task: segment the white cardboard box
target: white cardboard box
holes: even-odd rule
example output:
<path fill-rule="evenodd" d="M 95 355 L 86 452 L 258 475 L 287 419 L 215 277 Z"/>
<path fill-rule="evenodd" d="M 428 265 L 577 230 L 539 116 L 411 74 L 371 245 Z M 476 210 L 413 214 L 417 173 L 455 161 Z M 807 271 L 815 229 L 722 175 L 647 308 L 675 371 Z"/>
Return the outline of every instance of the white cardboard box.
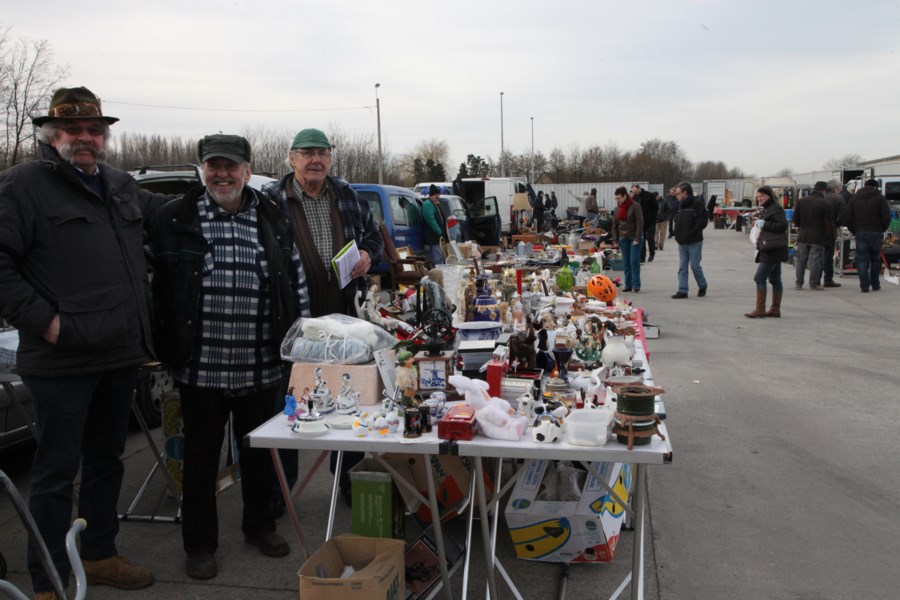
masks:
<path fill-rule="evenodd" d="M 588 472 L 579 501 L 547 501 L 537 500 L 542 481 L 548 469 L 549 460 L 538 460 L 533 462 L 518 481 L 512 493 L 505 512 L 507 523 L 517 556 L 529 560 L 561 562 L 610 562 L 613 558 L 624 516 L 624 508 L 614 501 L 592 473 Z M 628 464 L 594 462 L 593 466 L 624 503 L 628 501 L 632 470 Z"/>

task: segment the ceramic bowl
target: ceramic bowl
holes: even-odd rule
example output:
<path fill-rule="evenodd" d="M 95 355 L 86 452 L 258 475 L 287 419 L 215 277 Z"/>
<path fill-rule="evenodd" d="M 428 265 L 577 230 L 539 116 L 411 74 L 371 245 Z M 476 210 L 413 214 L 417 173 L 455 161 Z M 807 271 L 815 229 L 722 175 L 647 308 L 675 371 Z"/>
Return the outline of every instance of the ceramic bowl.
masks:
<path fill-rule="evenodd" d="M 493 340 L 499 338 L 501 331 L 501 323 L 490 321 L 471 321 L 458 323 L 454 325 L 457 329 L 457 337 L 461 340 L 465 341 L 480 340 Z"/>

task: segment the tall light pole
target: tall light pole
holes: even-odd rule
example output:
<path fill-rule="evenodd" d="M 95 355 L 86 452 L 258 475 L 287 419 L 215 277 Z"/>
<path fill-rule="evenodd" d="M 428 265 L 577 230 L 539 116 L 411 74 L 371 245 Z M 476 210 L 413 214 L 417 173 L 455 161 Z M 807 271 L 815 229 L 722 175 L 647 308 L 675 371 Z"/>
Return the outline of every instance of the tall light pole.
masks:
<path fill-rule="evenodd" d="M 500 91 L 500 96 L 501 130 L 501 153 L 500 157 L 501 165 L 501 178 L 506 176 L 505 168 L 504 151 L 504 138 L 503 115 L 503 98 L 504 92 Z"/>
<path fill-rule="evenodd" d="M 380 113 L 380 101 L 378 97 L 378 88 L 380 87 L 380 83 L 376 83 L 375 86 L 376 101 L 377 123 L 378 151 L 378 183 L 383 185 L 383 166 L 382 143 L 381 136 Z"/>
<path fill-rule="evenodd" d="M 532 115 L 531 120 L 531 161 L 530 168 L 531 172 L 530 183 L 535 184 L 534 177 L 534 118 Z"/>

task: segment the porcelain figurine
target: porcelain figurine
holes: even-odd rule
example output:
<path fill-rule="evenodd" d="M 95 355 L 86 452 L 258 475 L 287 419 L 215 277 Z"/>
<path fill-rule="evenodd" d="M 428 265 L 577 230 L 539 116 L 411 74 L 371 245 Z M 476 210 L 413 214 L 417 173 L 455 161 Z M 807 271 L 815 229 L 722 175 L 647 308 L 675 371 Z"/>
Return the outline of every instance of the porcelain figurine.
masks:
<path fill-rule="evenodd" d="M 415 397 L 418 385 L 418 375 L 417 370 L 414 364 L 412 353 L 404 350 L 398 353 L 397 358 L 398 366 L 395 377 L 395 389 L 399 390 L 400 402 L 403 406 L 415 406 L 417 403 Z"/>
<path fill-rule="evenodd" d="M 360 392 L 350 385 L 350 381 L 351 377 L 349 373 L 345 373 L 342 377 L 342 382 L 337 401 L 337 412 L 340 414 L 354 414 L 358 409 L 360 396 Z"/>

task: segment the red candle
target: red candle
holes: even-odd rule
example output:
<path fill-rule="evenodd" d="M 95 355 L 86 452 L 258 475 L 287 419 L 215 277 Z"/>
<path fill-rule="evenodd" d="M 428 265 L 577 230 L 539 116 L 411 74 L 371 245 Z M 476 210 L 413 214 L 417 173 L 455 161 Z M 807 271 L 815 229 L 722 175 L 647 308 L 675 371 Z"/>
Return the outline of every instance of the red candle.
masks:
<path fill-rule="evenodd" d="M 517 287 L 517 291 L 520 297 L 522 296 L 522 271 L 519 269 L 516 270 Z"/>

